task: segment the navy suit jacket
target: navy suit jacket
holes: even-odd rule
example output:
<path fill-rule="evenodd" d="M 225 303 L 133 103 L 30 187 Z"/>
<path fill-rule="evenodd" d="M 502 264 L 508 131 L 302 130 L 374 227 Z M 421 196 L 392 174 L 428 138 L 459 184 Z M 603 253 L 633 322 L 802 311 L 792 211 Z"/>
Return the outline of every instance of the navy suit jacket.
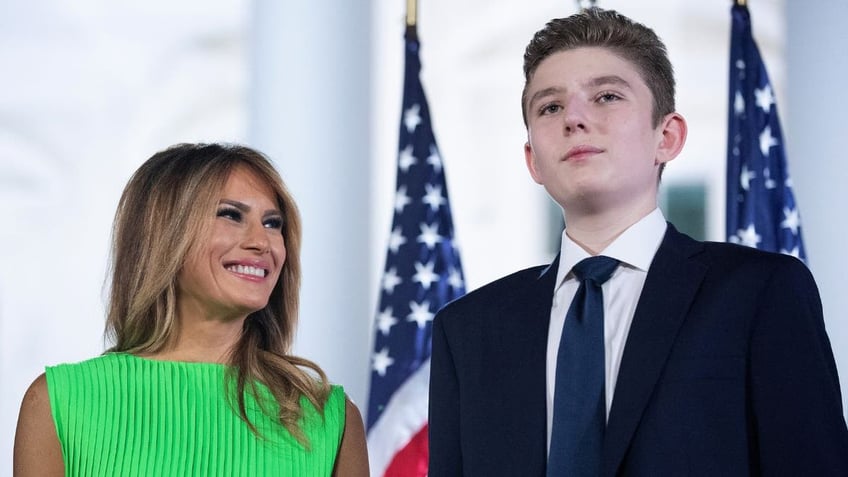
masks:
<path fill-rule="evenodd" d="M 670 226 L 650 267 L 625 346 L 603 444 L 602 476 L 723 476 L 774 475 L 848 476 L 848 440 L 836 368 L 825 330 L 818 291 L 809 270 L 797 259 L 730 244 L 697 242 Z M 544 476 L 547 457 L 546 432 L 546 352 L 548 327 L 558 260 L 549 266 L 523 270 L 474 291 L 442 308 L 434 320 L 430 392 L 430 476 Z"/>

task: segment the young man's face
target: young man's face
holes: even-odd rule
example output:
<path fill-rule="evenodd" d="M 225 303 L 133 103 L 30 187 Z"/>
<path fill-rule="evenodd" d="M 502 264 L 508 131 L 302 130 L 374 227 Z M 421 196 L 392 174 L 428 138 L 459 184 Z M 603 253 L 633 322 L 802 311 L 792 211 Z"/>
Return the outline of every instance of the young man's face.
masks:
<path fill-rule="evenodd" d="M 653 122 L 653 96 L 638 71 L 631 63 L 601 47 L 583 47 L 554 53 L 540 63 L 527 87 L 528 142 L 525 146 L 526 161 L 532 177 L 568 212 L 595 213 L 624 208 L 648 212 L 656 206 L 659 166 L 676 155 L 680 147 L 669 152 L 668 124 L 673 121 L 677 127 L 683 120 L 678 114 L 667 115 L 655 129 Z M 685 122 L 682 135 L 685 139 Z"/>

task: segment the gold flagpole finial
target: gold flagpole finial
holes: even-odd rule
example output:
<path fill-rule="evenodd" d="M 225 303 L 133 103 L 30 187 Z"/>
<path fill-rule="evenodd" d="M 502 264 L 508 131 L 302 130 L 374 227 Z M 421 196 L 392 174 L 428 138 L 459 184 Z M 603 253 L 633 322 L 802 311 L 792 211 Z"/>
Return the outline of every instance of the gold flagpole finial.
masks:
<path fill-rule="evenodd" d="M 746 6 L 747 2 L 746 0 L 735 0 L 735 4 L 739 6 Z"/>
<path fill-rule="evenodd" d="M 596 0 L 576 0 L 577 2 L 578 10 L 582 12 L 588 9 L 596 6 Z"/>
<path fill-rule="evenodd" d="M 417 0 L 407 0 L 406 25 L 406 32 L 405 37 L 409 40 L 413 41 L 417 41 Z"/>
<path fill-rule="evenodd" d="M 406 24 L 408 28 L 414 28 L 417 24 L 417 0 L 407 0 Z"/>

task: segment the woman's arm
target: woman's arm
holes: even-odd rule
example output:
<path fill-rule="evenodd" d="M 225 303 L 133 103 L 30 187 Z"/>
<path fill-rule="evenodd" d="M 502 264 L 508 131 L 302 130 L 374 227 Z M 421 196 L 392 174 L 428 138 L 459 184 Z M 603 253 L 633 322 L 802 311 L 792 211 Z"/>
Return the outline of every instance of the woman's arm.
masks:
<path fill-rule="evenodd" d="M 52 416 L 45 375 L 41 374 L 31 385 L 25 394 L 22 403 L 18 421 L 14 444 L 13 473 L 14 477 L 45 476 L 43 477 L 64 476 L 65 472 L 62 453 Z"/>
<path fill-rule="evenodd" d="M 346 398 L 345 425 L 340 446 L 333 473 L 333 477 L 369 477 L 369 467 L 365 433 L 363 422 L 358 407 Z"/>

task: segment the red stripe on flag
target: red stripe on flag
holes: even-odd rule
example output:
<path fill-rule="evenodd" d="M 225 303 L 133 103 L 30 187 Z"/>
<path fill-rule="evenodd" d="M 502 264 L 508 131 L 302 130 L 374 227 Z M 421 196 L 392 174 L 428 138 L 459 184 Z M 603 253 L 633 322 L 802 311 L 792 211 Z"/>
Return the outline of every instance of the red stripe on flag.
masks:
<path fill-rule="evenodd" d="M 403 448 L 399 450 L 384 473 L 384 477 L 426 477 L 428 472 L 428 460 L 429 456 L 428 437 L 428 425 L 425 425 Z"/>

